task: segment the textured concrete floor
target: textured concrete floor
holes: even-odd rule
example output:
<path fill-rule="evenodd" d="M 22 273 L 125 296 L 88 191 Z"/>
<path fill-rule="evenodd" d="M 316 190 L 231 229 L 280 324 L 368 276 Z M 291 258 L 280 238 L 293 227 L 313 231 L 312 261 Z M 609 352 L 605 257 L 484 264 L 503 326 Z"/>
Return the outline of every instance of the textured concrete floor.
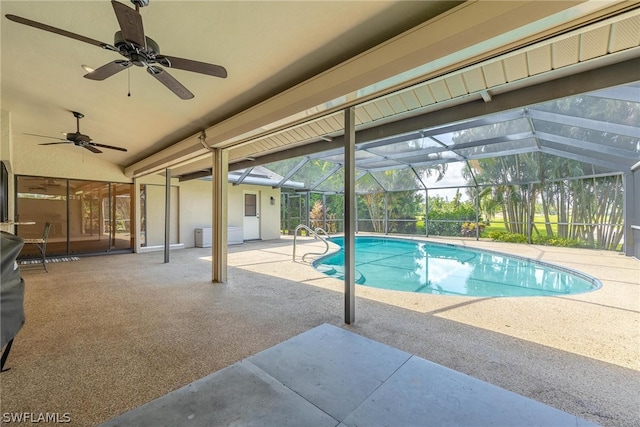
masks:
<path fill-rule="evenodd" d="M 329 324 L 323 324 L 112 419 L 99 427 L 171 427 L 187 425 L 191 427 L 232 426 L 324 427 L 443 426 L 457 427 L 480 426 L 518 426 L 593 427 L 597 425 L 541 403 L 378 342 Z"/>
<path fill-rule="evenodd" d="M 172 251 L 170 264 L 163 264 L 163 253 L 83 258 L 79 261 L 51 264 L 49 274 L 37 268 L 22 269 L 27 286 L 25 306 L 28 321 L 17 337 L 7 365 L 11 370 L 0 375 L 1 412 L 69 413 L 74 426 L 93 426 L 323 323 L 341 327 L 491 383 L 600 424 L 616 426 L 640 425 L 640 262 L 617 253 L 460 240 L 455 243 L 528 256 L 578 269 L 601 279 L 605 287 L 592 293 L 563 297 L 503 298 L 472 298 L 401 293 L 357 286 L 356 323 L 344 325 L 342 282 L 323 276 L 304 263 L 291 261 L 292 241 L 285 239 L 230 247 L 228 284 L 211 284 L 210 248 Z M 303 241 L 304 246 L 318 245 L 313 241 Z"/>

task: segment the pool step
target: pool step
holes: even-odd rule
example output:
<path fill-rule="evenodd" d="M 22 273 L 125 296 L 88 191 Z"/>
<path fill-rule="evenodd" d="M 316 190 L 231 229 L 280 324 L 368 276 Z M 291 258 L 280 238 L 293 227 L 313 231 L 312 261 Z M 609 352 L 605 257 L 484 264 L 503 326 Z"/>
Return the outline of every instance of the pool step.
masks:
<path fill-rule="evenodd" d="M 338 272 L 332 266 L 326 265 L 318 265 L 316 268 L 318 271 L 324 274 L 331 276 L 335 275 Z"/>
<path fill-rule="evenodd" d="M 315 268 L 322 273 L 340 280 L 344 280 L 344 267 L 336 265 L 333 266 L 329 265 L 319 265 Z M 366 279 L 356 268 L 356 277 L 355 284 L 365 284 Z"/>

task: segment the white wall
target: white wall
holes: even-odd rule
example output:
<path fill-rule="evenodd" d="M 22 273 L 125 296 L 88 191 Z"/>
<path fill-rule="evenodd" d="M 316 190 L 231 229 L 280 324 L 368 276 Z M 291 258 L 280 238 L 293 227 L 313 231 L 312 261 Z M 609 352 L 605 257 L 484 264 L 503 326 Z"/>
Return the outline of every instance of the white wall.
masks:
<path fill-rule="evenodd" d="M 182 243 L 186 247 L 195 247 L 195 241 L 194 232 L 196 228 L 210 228 L 212 219 L 212 181 L 200 180 L 178 182 L 175 178 L 172 182 L 172 243 Z M 261 239 L 267 240 L 280 238 L 280 190 L 262 186 L 250 185 L 244 185 L 234 186 L 229 183 L 228 196 L 228 225 L 232 227 L 243 227 L 243 191 L 258 191 L 261 206 L 260 221 Z M 164 178 L 156 175 L 139 179 L 138 183 L 147 185 L 147 234 L 148 246 L 155 245 L 162 245 L 164 241 Z M 274 197 L 275 205 L 270 205 L 270 197 Z M 174 236 L 174 229 L 178 234 Z M 177 225 L 173 221 L 179 221 Z M 177 211 L 179 205 L 179 215 Z"/>
<path fill-rule="evenodd" d="M 195 246 L 194 230 L 197 228 L 211 228 L 212 220 L 212 185 L 211 181 L 197 180 L 191 180 L 180 183 L 180 203 L 181 221 L 180 243 L 184 243 L 185 247 L 191 247 Z"/>
<path fill-rule="evenodd" d="M 244 206 L 244 191 L 254 191 L 259 194 L 260 220 L 260 236 L 262 240 L 280 239 L 280 189 L 273 189 L 272 187 L 253 185 L 247 185 L 243 184 L 236 186 L 229 184 L 228 195 L 229 218 L 228 220 L 229 226 L 242 226 L 244 214 L 243 210 Z M 270 205 L 270 197 L 274 197 L 275 205 Z"/>

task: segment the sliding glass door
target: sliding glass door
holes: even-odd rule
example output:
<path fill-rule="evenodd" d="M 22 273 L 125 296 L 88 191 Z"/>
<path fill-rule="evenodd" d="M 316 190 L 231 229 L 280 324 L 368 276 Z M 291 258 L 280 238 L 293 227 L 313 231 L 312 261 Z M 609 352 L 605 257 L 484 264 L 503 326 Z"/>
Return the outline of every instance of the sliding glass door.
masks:
<path fill-rule="evenodd" d="M 17 198 L 16 203 L 16 234 L 26 239 L 33 238 L 41 238 L 46 222 L 50 223 L 50 228 L 47 246 L 47 254 L 66 254 L 68 249 L 67 244 L 67 180 L 29 176 L 17 176 L 16 181 Z M 20 255 L 22 257 L 37 257 L 39 253 L 35 245 L 25 245 Z"/>
<path fill-rule="evenodd" d="M 134 247 L 131 233 L 132 197 L 133 185 L 95 181 L 59 179 L 23 176 L 17 176 L 16 180 L 17 188 L 16 212 L 20 222 L 33 223 L 29 225 L 19 225 L 16 230 L 18 235 L 25 238 L 40 237 L 46 222 L 52 223 L 47 248 L 47 255 L 91 254 L 115 251 L 130 251 Z M 26 250 L 20 256 L 25 257 L 35 256 Z"/>

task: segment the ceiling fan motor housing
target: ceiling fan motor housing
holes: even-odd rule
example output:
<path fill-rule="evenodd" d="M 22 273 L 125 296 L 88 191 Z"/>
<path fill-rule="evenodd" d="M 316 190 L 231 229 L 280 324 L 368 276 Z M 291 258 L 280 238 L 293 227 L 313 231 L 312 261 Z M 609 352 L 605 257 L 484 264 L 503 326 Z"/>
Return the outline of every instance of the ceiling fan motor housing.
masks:
<path fill-rule="evenodd" d="M 66 136 L 67 140 L 68 140 L 75 143 L 76 144 L 83 144 L 91 142 L 91 138 L 89 136 L 82 134 L 78 132 L 73 132 L 75 133 L 67 133 Z"/>
<path fill-rule="evenodd" d="M 156 62 L 156 55 L 160 54 L 159 45 L 154 40 L 149 37 L 145 36 L 146 46 L 139 46 L 132 42 L 130 42 L 124 39 L 121 31 L 117 31 L 114 36 L 114 45 L 122 55 L 129 59 L 135 66 L 144 66 Z"/>

